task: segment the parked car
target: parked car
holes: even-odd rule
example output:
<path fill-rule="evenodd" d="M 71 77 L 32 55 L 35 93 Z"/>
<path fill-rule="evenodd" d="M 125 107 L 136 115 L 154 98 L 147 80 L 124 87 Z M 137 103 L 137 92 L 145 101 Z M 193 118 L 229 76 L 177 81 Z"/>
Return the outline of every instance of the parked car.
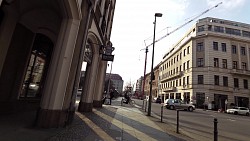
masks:
<path fill-rule="evenodd" d="M 157 103 L 161 104 L 162 100 L 158 97 L 155 101 L 155 103 Z"/>
<path fill-rule="evenodd" d="M 192 104 L 190 104 L 186 103 L 179 99 L 166 99 L 165 104 L 166 108 L 173 110 L 174 109 L 180 109 L 187 110 L 191 112 L 194 110 L 195 110 L 195 106 Z"/>
<path fill-rule="evenodd" d="M 226 113 L 233 114 L 237 115 L 238 114 L 249 116 L 249 109 L 245 107 L 233 107 L 235 108 L 228 109 L 227 108 Z"/>

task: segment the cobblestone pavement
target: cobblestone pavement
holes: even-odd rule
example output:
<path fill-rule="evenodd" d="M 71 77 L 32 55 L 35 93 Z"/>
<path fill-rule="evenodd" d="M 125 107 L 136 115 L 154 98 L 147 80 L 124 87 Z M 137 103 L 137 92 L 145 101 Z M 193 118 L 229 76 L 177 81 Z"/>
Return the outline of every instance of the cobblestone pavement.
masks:
<path fill-rule="evenodd" d="M 161 127 L 161 123 L 156 122 L 153 117 L 148 117 L 137 107 L 125 104 L 122 107 L 120 103 L 121 98 L 117 98 L 119 99 L 113 100 L 112 105 L 103 105 L 103 108 L 93 109 L 93 112 L 86 113 L 82 113 L 76 112 L 73 123 L 65 128 L 43 129 L 39 129 L 32 127 L 32 123 L 28 120 L 27 116 L 34 117 L 31 112 L 25 115 L 19 115 L 19 122 L 13 123 L 10 122 L 12 117 L 5 119 L 0 117 L 0 140 L 7 141 L 136 141 L 140 140 L 147 141 L 159 141 L 163 140 L 172 141 L 191 141 L 192 139 L 184 137 L 180 134 L 168 133 L 165 128 Z"/>

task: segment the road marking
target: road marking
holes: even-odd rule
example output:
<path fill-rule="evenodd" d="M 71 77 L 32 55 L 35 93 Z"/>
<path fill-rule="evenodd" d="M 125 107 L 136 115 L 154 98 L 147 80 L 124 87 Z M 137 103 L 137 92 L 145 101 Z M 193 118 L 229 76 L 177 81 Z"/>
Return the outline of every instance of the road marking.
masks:
<path fill-rule="evenodd" d="M 230 121 L 236 121 L 233 119 L 226 119 Z"/>

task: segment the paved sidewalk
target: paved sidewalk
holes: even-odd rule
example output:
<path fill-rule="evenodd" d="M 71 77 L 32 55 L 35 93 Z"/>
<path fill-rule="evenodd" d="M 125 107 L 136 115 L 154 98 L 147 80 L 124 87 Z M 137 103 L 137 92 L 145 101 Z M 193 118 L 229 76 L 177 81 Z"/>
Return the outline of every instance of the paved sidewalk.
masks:
<path fill-rule="evenodd" d="M 116 141 L 136 141 L 140 140 L 145 141 L 184 141 L 185 139 L 174 136 L 166 133 L 166 131 L 153 121 L 141 111 L 140 111 L 138 107 L 125 104 L 124 103 L 122 107 L 120 102 L 121 98 L 112 101 L 112 105 L 103 105 L 103 108 L 93 109 L 93 112 L 87 113 L 82 113 L 76 112 L 75 118 L 72 124 L 66 128 L 46 129 L 41 129 L 33 128 L 31 122 L 20 115 L 19 118 L 22 121 L 9 122 L 11 119 L 11 115 L 8 119 L 0 118 L 0 140 L 7 141 Z M 26 117 L 29 116 L 31 117 L 35 115 L 30 115 L 26 113 Z M 26 123 L 30 123 L 28 127 Z"/>

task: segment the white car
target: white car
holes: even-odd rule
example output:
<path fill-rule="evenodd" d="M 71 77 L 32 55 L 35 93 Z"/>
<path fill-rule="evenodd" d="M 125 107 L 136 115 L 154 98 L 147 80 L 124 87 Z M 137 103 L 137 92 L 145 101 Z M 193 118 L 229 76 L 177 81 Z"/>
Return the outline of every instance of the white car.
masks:
<path fill-rule="evenodd" d="M 191 112 L 194 110 L 195 110 L 195 106 L 192 104 L 188 104 L 179 99 L 166 99 L 164 104 L 166 108 L 173 110 L 176 109 L 182 109 L 187 110 Z"/>
<path fill-rule="evenodd" d="M 249 116 L 249 109 L 245 107 L 235 107 L 231 109 L 227 109 L 226 112 L 230 114 L 235 114 L 235 115 L 239 114 Z"/>

